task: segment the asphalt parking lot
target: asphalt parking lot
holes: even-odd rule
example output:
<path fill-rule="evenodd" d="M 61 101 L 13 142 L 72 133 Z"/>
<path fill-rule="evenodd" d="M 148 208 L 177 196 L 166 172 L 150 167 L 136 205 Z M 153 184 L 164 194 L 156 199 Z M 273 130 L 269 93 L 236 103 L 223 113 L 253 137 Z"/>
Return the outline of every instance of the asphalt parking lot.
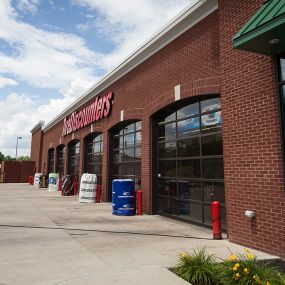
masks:
<path fill-rule="evenodd" d="M 230 243 L 225 239 L 219 241 L 213 240 L 211 230 L 158 216 L 144 216 L 122 217 L 112 215 L 111 203 L 89 204 L 78 203 L 78 197 L 61 197 L 59 193 L 36 188 L 27 184 L 0 184 L 0 285 L 51 285 L 60 284 L 64 285 L 115 284 L 159 284 L 170 285 L 188 284 L 170 272 L 167 268 L 171 267 L 177 263 L 179 253 L 206 246 L 209 252 L 217 254 L 220 258 L 227 258 L 229 254 L 228 248 L 235 252 L 243 252 L 243 247 Z M 269 255 L 255 251 L 259 258 L 274 258 Z"/>

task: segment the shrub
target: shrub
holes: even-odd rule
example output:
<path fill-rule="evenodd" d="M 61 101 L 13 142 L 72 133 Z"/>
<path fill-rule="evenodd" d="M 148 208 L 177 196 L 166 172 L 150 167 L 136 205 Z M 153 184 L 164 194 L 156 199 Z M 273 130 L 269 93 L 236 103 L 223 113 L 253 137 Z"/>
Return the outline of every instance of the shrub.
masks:
<path fill-rule="evenodd" d="M 232 254 L 229 260 L 223 262 L 219 265 L 220 267 L 221 276 L 222 284 L 229 285 L 239 284 L 244 285 L 285 285 L 284 275 L 279 272 L 270 262 L 261 262 L 256 259 L 255 255 L 251 253 L 248 249 L 245 249 L 245 254 L 239 255 Z"/>
<path fill-rule="evenodd" d="M 179 276 L 185 280 L 195 285 L 214 285 L 219 284 L 219 269 L 216 263 L 213 255 L 207 254 L 205 248 L 193 252 L 193 254 L 184 253 L 180 254 L 179 264 L 175 267 L 173 271 Z"/>
<path fill-rule="evenodd" d="M 220 263 L 217 263 L 214 255 L 207 254 L 205 248 L 190 253 L 181 253 L 179 259 L 179 264 L 172 271 L 185 280 L 195 285 L 234 285 L 238 284 L 243 285 L 285 285 L 285 275 L 280 273 L 276 267 L 270 262 L 262 262 L 257 260 L 254 254 L 253 254 L 247 249 L 245 249 L 245 253 L 240 255 L 231 254 L 229 260 L 224 260 Z"/>

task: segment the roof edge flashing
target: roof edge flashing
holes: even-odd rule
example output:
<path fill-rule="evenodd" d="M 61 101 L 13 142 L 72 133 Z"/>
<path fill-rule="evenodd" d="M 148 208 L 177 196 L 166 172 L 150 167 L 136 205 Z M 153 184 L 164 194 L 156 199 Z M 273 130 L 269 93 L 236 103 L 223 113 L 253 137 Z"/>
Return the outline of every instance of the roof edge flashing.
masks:
<path fill-rule="evenodd" d="M 45 123 L 43 120 L 41 120 L 29 131 L 32 133 L 33 133 L 40 128 L 44 128 L 43 127 Z"/>

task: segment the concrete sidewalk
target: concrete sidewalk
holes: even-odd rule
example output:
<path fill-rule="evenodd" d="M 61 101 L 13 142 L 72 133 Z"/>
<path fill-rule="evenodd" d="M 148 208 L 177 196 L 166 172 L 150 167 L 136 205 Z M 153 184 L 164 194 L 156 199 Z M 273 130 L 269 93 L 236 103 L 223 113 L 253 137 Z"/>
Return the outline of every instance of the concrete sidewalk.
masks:
<path fill-rule="evenodd" d="M 111 203 L 91 204 L 81 204 L 77 202 L 78 197 L 61 197 L 59 193 L 51 193 L 44 189 L 38 189 L 26 184 L 0 184 L 0 285 L 50 285 L 61 284 L 65 285 L 114 284 L 154 284 L 175 285 L 188 284 L 166 269 L 173 266 L 177 263 L 179 253 L 206 246 L 208 252 L 217 254 L 220 258 L 228 258 L 229 254 L 228 248 L 234 252 L 243 252 L 243 247 L 230 243 L 226 239 L 219 241 L 212 240 L 212 232 L 207 229 L 158 216 L 148 216 L 120 217 L 111 215 Z M 268 259 L 276 257 L 254 251 L 259 258 Z"/>

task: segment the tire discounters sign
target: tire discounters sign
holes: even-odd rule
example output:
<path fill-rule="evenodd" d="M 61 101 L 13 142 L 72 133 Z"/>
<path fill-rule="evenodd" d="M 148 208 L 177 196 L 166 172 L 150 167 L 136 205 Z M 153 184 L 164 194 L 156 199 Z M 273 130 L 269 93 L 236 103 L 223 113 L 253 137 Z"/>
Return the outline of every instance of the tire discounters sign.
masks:
<path fill-rule="evenodd" d="M 113 92 L 110 92 L 101 98 L 98 95 L 95 100 L 95 101 L 88 106 L 78 112 L 74 111 L 70 116 L 64 119 L 63 132 L 63 136 L 67 135 L 94 122 L 98 121 L 106 117 L 111 113 L 112 105 L 112 100 L 114 96 Z"/>

